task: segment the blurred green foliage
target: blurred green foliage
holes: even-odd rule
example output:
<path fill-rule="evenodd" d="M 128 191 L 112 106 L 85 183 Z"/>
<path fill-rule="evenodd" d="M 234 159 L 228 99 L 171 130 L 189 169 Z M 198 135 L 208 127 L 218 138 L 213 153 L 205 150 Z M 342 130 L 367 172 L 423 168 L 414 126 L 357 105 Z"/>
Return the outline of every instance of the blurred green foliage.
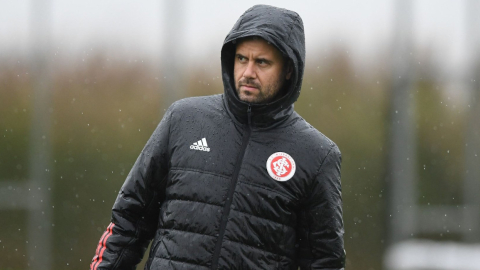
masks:
<path fill-rule="evenodd" d="M 146 61 L 110 60 L 103 54 L 98 54 L 85 61 L 68 61 L 56 63 L 52 83 L 53 98 L 52 109 L 53 176 L 54 236 L 54 269 L 87 269 L 99 239 L 110 220 L 110 211 L 118 191 L 135 160 L 163 114 L 165 104 L 162 100 L 162 80 L 153 64 Z M 342 151 L 342 173 L 347 269 L 364 270 L 381 269 L 386 234 L 385 221 L 387 215 L 384 179 L 387 173 L 388 155 L 390 73 L 386 62 L 369 70 L 356 71 L 353 67 L 348 53 L 339 49 L 325 57 L 315 56 L 308 59 L 301 96 L 294 107 L 310 123 L 337 143 Z M 419 78 L 415 95 L 418 145 L 419 204 L 461 204 L 464 109 L 444 94 L 441 86 L 431 78 Z M 28 179 L 29 132 L 33 109 L 32 79 L 27 65 L 20 61 L 1 59 L 0 68 L 0 181 L 24 181 Z M 0 210 L 0 269 L 27 269 L 26 211 Z M 219 68 L 207 69 L 201 65 L 186 68 L 183 95 L 192 96 L 222 93 L 223 89 Z"/>

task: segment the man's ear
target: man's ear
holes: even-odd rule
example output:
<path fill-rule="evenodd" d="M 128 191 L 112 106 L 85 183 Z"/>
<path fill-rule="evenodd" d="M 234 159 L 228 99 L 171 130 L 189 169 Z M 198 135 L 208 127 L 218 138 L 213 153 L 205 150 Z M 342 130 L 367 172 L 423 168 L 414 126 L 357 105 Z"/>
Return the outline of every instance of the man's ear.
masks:
<path fill-rule="evenodd" d="M 291 60 L 290 59 L 287 66 L 286 75 L 286 80 L 289 80 L 291 78 L 293 71 L 293 64 Z"/>

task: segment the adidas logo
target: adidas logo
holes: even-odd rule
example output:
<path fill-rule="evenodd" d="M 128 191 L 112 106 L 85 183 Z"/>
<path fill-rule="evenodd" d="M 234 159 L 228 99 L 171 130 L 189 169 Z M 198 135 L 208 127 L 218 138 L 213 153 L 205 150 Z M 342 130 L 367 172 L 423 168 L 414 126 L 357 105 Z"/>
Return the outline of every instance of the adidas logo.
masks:
<path fill-rule="evenodd" d="M 197 142 L 194 142 L 190 147 L 190 149 L 203 151 L 210 152 L 210 148 L 209 148 L 207 143 L 206 138 L 203 138 Z"/>

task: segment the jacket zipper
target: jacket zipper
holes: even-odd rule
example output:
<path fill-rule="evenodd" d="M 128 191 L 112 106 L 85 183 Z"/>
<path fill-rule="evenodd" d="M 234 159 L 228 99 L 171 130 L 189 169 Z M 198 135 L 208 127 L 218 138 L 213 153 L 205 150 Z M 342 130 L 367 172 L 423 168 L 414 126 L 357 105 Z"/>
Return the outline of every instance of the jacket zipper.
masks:
<path fill-rule="evenodd" d="M 249 105 L 247 110 L 248 124 L 245 134 L 242 141 L 242 147 L 238 157 L 235 169 L 232 177 L 232 181 L 229 189 L 225 204 L 223 208 L 222 216 L 219 230 L 219 234 L 215 248 L 212 260 L 212 270 L 218 269 L 218 262 L 220 254 L 226 227 L 228 220 L 230 209 L 233 199 L 235 188 L 238 181 L 238 177 L 244 156 L 247 145 L 250 137 L 251 131 L 251 106 Z"/>

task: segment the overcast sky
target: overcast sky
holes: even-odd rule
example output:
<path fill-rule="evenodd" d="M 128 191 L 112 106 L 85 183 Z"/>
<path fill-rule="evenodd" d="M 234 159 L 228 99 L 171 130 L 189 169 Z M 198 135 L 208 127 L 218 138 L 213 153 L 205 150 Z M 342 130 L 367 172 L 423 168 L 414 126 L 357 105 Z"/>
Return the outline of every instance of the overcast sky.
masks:
<path fill-rule="evenodd" d="M 256 1 L 184 0 L 180 13 L 174 16 L 182 24 L 165 25 L 167 14 L 167 5 L 165 0 L 128 1 L 124 0 L 14 0 L 0 0 L 0 54 L 12 51 L 28 52 L 32 39 L 31 28 L 32 1 L 44 2 L 50 5 L 50 21 L 53 44 L 59 51 L 77 52 L 101 46 L 122 50 L 128 52 L 153 56 L 160 53 L 166 37 L 166 29 L 170 29 L 181 37 L 177 48 L 186 57 L 194 59 L 219 54 L 223 39 L 241 14 L 254 4 L 265 3 L 293 10 L 300 14 L 305 24 L 307 52 L 327 50 L 332 45 L 345 45 L 358 60 L 366 59 L 381 47 L 391 43 L 395 9 L 395 0 L 304 1 L 300 0 Z M 442 63 L 452 66 L 459 66 L 466 58 L 466 20 L 467 0 L 413 0 L 413 37 L 418 48 L 429 47 L 442 57 Z"/>

